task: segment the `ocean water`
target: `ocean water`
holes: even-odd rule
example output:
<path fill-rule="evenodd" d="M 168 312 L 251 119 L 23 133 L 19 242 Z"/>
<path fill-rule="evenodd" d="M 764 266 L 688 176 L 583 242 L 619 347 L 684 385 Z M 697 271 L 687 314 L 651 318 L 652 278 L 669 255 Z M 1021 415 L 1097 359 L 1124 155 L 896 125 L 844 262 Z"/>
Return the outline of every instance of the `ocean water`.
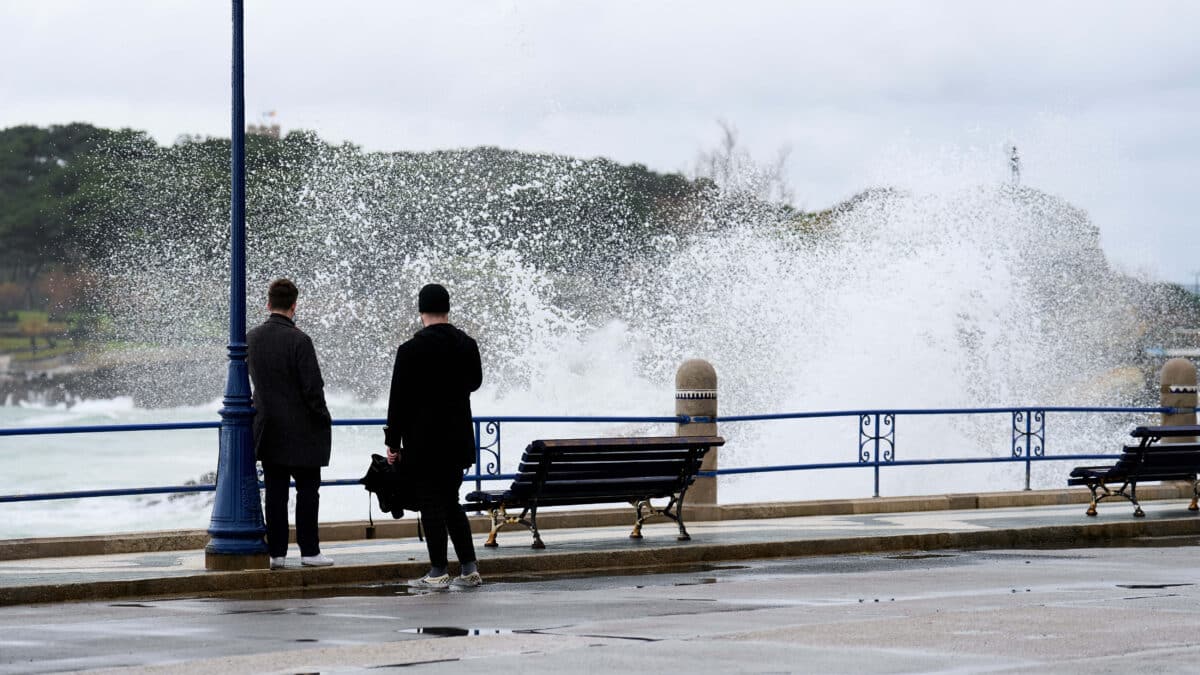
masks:
<path fill-rule="evenodd" d="M 0 494 L 28 494 L 77 490 L 176 485 L 202 480 L 207 473 L 215 471 L 218 454 L 218 430 L 182 430 L 12 437 L 0 438 Z M 206 528 L 211 514 L 211 493 L 117 497 L 0 504 L 0 539 Z M 0 406 L 0 428 L 102 425 L 218 420 L 219 400 L 202 406 L 144 410 L 133 405 L 131 398 L 80 402 L 72 407 Z M 511 470 L 525 445 L 535 437 L 672 434 L 674 425 L 588 424 L 505 424 L 502 428 L 504 470 Z M 331 464 L 323 472 L 323 479 L 359 478 L 365 473 L 372 453 L 383 454 L 383 433 L 379 426 L 334 428 Z M 360 486 L 336 486 L 322 488 L 321 519 L 327 522 L 368 519 L 368 494 Z M 365 404 L 335 393 L 328 397 L 334 418 L 383 418 L 386 413 L 385 403 Z M 637 415 L 673 415 L 669 390 L 659 398 L 656 411 Z M 522 402 L 522 410 L 487 407 L 491 414 L 529 414 Z M 374 510 L 374 518 L 391 518 Z M 546 415 L 566 414 L 551 409 Z"/>

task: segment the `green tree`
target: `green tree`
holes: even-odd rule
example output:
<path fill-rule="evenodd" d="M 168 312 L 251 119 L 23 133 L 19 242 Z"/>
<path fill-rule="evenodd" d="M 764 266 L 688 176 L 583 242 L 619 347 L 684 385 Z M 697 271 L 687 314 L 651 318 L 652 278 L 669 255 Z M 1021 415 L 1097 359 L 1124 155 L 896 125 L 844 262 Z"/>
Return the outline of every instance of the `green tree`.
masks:
<path fill-rule="evenodd" d="M 40 278 L 52 267 L 78 260 L 77 237 L 84 213 L 91 208 L 90 201 L 96 196 L 85 187 L 97 184 L 94 159 L 97 149 L 119 142 L 128 147 L 135 138 L 145 139 L 145 135 L 128 130 L 112 131 L 81 123 L 47 127 L 19 126 L 0 130 L 0 279 L 24 285 L 26 309 L 32 309 L 38 302 L 34 290 Z"/>

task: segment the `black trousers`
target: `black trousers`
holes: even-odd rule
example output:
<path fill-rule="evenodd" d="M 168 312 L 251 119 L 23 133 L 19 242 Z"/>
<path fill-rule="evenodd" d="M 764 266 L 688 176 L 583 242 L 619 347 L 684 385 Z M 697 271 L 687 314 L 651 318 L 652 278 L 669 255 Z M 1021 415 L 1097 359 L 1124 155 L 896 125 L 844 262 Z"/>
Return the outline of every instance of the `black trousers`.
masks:
<path fill-rule="evenodd" d="M 290 482 L 294 478 L 297 492 L 296 511 L 296 539 L 302 556 L 314 556 L 319 554 L 318 526 L 320 467 L 299 467 L 263 462 L 265 498 L 265 516 L 268 548 L 270 557 L 284 557 L 287 552 L 289 537 L 287 508 Z"/>
<path fill-rule="evenodd" d="M 460 563 L 475 562 L 476 558 L 468 519 L 459 501 L 459 492 L 462 482 L 462 474 L 456 472 L 450 475 L 439 476 L 428 483 L 422 491 L 420 510 L 431 566 L 444 568 L 448 566 L 447 552 L 447 538 L 453 543 L 456 556 Z"/>

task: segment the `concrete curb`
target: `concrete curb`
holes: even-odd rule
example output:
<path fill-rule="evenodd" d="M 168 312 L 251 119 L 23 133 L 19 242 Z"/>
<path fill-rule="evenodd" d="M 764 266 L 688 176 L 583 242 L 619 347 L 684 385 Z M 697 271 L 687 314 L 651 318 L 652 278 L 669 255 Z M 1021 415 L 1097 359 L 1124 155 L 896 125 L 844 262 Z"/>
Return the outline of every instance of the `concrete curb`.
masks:
<path fill-rule="evenodd" d="M 608 549 L 600 551 L 540 551 L 486 559 L 488 577 L 528 574 L 601 573 L 617 571 L 656 570 L 672 566 L 769 558 L 933 550 L 1026 548 L 1050 545 L 1065 548 L 1095 546 L 1132 538 L 1200 535 L 1200 518 L 1192 517 L 1144 519 L 1021 528 L 814 539 L 792 539 L 730 544 L 709 544 L 693 541 Z M 427 567 L 422 561 L 269 571 L 201 572 L 186 576 L 0 588 L 0 606 L 57 602 L 98 601 L 128 598 L 149 599 L 271 591 L 294 591 L 329 586 L 394 582 L 419 576 Z"/>
<path fill-rule="evenodd" d="M 822 516 L 948 510 L 987 509 L 1014 507 L 1084 504 L 1091 500 L 1088 490 L 1072 489 L 898 497 L 704 506 L 685 505 L 686 522 L 702 522 L 807 516 Z M 0 540 L 0 561 L 59 557 L 200 550 L 208 543 L 208 533 L 199 530 L 76 537 Z M 368 536 L 367 521 L 324 524 L 320 529 L 320 539 L 325 542 L 416 537 L 416 519 L 407 517 L 401 520 L 376 520 L 374 536 Z M 548 529 L 633 525 L 632 509 L 627 508 L 564 511 L 545 511 L 539 515 L 539 528 Z M 1140 501 L 1191 498 L 1191 486 L 1166 485 L 1139 486 Z M 472 530 L 477 533 L 487 533 L 490 526 L 485 516 L 472 516 Z M 1121 508 L 1121 501 L 1102 504 L 1101 509 Z"/>

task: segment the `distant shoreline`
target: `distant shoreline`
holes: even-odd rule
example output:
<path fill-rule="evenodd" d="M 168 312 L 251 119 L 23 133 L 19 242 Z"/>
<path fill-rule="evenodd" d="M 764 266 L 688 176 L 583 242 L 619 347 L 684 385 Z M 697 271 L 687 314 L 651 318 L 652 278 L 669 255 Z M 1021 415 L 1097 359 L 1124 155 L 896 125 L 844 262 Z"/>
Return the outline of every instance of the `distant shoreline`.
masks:
<path fill-rule="evenodd" d="M 158 351 L 137 351 L 97 356 L 77 351 L 31 361 L 0 363 L 0 401 L 2 405 L 32 404 L 49 406 L 62 405 L 69 407 L 84 400 L 109 399 L 125 396 L 133 398 L 138 407 L 155 408 L 205 404 L 221 393 L 225 373 L 216 360 L 192 353 L 185 355 L 169 354 Z"/>

